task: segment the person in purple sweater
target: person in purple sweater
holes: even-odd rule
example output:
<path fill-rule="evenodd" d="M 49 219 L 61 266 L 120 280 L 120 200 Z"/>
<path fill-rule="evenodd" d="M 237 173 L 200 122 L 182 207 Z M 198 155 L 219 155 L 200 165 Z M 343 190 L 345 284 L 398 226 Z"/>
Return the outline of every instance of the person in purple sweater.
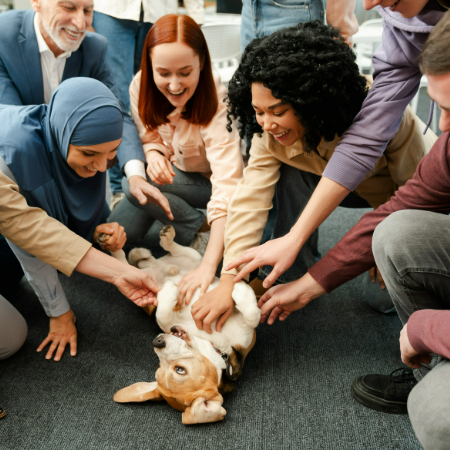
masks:
<path fill-rule="evenodd" d="M 364 6 L 367 10 L 376 7 L 383 20 L 383 34 L 382 43 L 373 56 L 374 72 L 373 76 L 374 80 L 373 86 L 363 103 L 361 110 L 343 136 L 310 199 L 296 223 L 286 235 L 246 251 L 229 269 L 248 263 L 239 275 L 239 280 L 257 268 L 267 265 L 275 267 L 262 283 L 265 289 L 273 285 L 282 274 L 290 268 L 304 245 L 319 226 L 358 185 L 373 167 L 378 158 L 382 156 L 388 143 L 398 131 L 405 109 L 417 92 L 420 84 L 421 75 L 417 61 L 424 44 L 433 28 L 450 5 L 450 0 L 364 0 Z"/>
<path fill-rule="evenodd" d="M 260 300 L 261 320 L 272 324 L 278 316 L 283 321 L 292 312 L 302 308 L 313 299 L 332 290 L 376 265 L 380 270 L 403 325 L 400 336 L 401 359 L 410 368 L 397 370 L 388 375 L 368 375 L 357 378 L 352 385 L 352 393 L 355 399 L 372 409 L 389 413 L 409 413 L 413 428 L 419 440 L 426 449 L 450 449 L 450 191 L 450 48 L 450 13 L 448 11 L 432 32 L 420 57 L 420 69 L 427 75 L 429 95 L 441 108 L 440 128 L 443 132 L 428 155 L 422 159 L 413 178 L 397 191 L 390 201 L 364 216 L 325 257 L 309 269 L 306 275 L 293 283 L 272 287 Z"/>

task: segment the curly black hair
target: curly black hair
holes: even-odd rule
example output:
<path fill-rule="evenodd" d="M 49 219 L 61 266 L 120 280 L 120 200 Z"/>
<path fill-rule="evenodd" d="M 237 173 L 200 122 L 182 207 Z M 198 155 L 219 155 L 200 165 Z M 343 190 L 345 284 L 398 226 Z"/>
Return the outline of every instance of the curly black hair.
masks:
<path fill-rule="evenodd" d="M 228 107 L 228 130 L 231 131 L 231 118 L 240 120 L 239 128 L 241 139 L 246 134 L 250 139 L 256 132 L 259 136 L 264 130 L 257 124 L 252 104 L 251 83 L 260 82 L 272 92 L 273 97 L 291 104 L 305 130 L 304 138 L 308 151 L 316 149 L 322 137 L 328 141 L 332 141 L 336 134 L 340 137 L 350 125 L 359 111 L 367 94 L 366 79 L 361 75 L 355 62 L 356 56 L 341 36 L 338 29 L 323 24 L 317 20 L 278 31 L 269 36 L 252 40 L 244 51 L 240 65 L 229 83 L 227 101 Z"/>

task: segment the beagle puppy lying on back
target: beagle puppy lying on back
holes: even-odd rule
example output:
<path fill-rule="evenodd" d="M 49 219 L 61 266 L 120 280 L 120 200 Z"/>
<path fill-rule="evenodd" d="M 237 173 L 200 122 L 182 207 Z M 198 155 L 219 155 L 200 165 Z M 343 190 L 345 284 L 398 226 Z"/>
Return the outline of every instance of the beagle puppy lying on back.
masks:
<path fill-rule="evenodd" d="M 153 400 L 165 400 L 174 408 L 182 412 L 182 424 L 191 424 L 222 421 L 227 411 L 222 407 L 224 394 L 230 392 L 235 388 L 235 381 L 241 374 L 245 358 L 255 343 L 256 336 L 255 329 L 261 318 L 254 291 L 245 282 L 236 283 L 232 295 L 236 305 L 233 313 L 223 327 L 221 333 L 215 331 L 215 322 L 212 326 L 213 334 L 197 329 L 191 313 L 191 307 L 199 297 L 198 288 L 188 306 L 177 307 L 178 289 L 176 284 L 186 272 L 196 268 L 201 263 L 201 256 L 196 250 L 176 244 L 173 240 L 175 233 L 173 227 L 167 226 L 161 230 L 161 245 L 169 254 L 156 260 L 147 249 L 135 249 L 130 254 L 130 262 L 152 275 L 159 284 L 164 284 L 163 289 L 157 294 L 158 306 L 156 310 L 156 321 L 164 332 L 156 337 L 152 343 L 161 363 L 156 373 L 156 381 L 136 383 L 117 392 L 114 397 L 115 401 L 120 403 Z M 212 289 L 218 285 L 217 277 L 208 290 Z"/>

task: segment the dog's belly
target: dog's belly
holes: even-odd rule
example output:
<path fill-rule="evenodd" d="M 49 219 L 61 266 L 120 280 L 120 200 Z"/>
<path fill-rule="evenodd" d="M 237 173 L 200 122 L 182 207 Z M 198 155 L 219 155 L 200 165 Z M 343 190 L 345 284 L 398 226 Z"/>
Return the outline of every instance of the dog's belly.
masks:
<path fill-rule="evenodd" d="M 213 333 L 211 334 L 197 328 L 191 312 L 192 305 L 199 300 L 200 289 L 198 287 L 193 296 L 188 306 L 184 305 L 179 309 L 175 305 L 173 319 L 171 325 L 182 325 L 193 335 L 211 342 L 215 346 L 228 353 L 230 352 L 232 346 L 239 345 L 246 348 L 251 344 L 253 337 L 253 329 L 247 325 L 242 314 L 235 308 L 233 313 L 223 327 L 220 333 L 215 330 L 216 321 L 213 322 L 212 327 Z M 180 281 L 184 274 L 179 275 L 166 278 L 171 280 L 176 284 Z M 212 284 L 208 288 L 207 292 L 217 287 L 220 280 L 216 277 Z M 156 311 L 156 318 L 161 328 L 168 334 L 170 331 L 170 327 L 166 330 L 158 321 L 158 308 Z"/>

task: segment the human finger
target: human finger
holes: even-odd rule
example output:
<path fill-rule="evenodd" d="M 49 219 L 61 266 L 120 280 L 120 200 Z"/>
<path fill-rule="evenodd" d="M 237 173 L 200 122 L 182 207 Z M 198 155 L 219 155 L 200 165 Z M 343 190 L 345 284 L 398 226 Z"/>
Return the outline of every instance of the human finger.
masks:
<path fill-rule="evenodd" d="M 36 351 L 39 352 L 40 352 L 46 347 L 48 343 L 52 341 L 51 337 L 49 336 L 47 336 L 44 340 L 39 346 Z"/>
<path fill-rule="evenodd" d="M 234 308 L 229 308 L 231 309 L 228 309 L 221 315 L 217 321 L 216 326 L 216 328 L 215 326 L 217 332 L 221 332 L 224 325 L 232 313 Z"/>
<path fill-rule="evenodd" d="M 381 289 L 385 289 L 386 288 L 384 280 L 380 271 L 379 270 L 378 266 L 377 268 L 377 274 L 379 282 Z"/>
<path fill-rule="evenodd" d="M 242 268 L 235 277 L 234 280 L 235 283 L 243 279 L 244 278 L 256 269 L 260 267 L 261 263 L 256 260 L 252 260 Z"/>
<path fill-rule="evenodd" d="M 199 286 L 195 284 L 191 284 L 187 290 L 186 292 L 185 299 L 185 304 L 188 306 L 194 294 L 198 287 Z"/>
<path fill-rule="evenodd" d="M 76 356 L 77 352 L 77 335 L 72 335 L 70 338 L 69 342 L 70 344 L 70 355 L 72 356 Z"/>
<path fill-rule="evenodd" d="M 272 325 L 280 314 L 283 311 L 281 307 L 277 306 L 274 308 L 273 308 L 272 312 L 271 312 L 267 322 L 270 325 Z"/>
<path fill-rule="evenodd" d="M 65 348 L 68 343 L 68 339 L 64 339 L 60 341 L 54 358 L 55 361 L 59 361 L 61 358 L 64 352 Z"/>
<path fill-rule="evenodd" d="M 49 348 L 45 357 L 47 359 L 51 359 L 53 355 L 53 354 L 57 347 L 59 343 L 59 340 L 52 340 L 52 342 Z"/>
<path fill-rule="evenodd" d="M 158 203 L 165 212 L 168 217 L 172 220 L 174 219 L 171 211 L 169 203 L 166 197 L 157 189 L 150 185 L 145 185 L 145 187 L 143 187 L 144 192 L 157 203 Z"/>
<path fill-rule="evenodd" d="M 279 319 L 281 321 L 282 321 L 286 319 L 290 314 L 292 312 L 288 311 L 284 311 L 280 314 Z"/>
<path fill-rule="evenodd" d="M 212 331 L 211 326 L 214 321 L 216 318 L 215 311 L 211 310 L 207 316 L 203 319 L 203 330 L 209 334 L 212 334 Z M 217 329 L 217 323 L 216 325 L 216 331 Z"/>
<path fill-rule="evenodd" d="M 225 268 L 225 270 L 230 270 L 236 268 L 245 263 L 247 263 L 254 259 L 254 248 L 251 248 L 242 253 L 238 258 L 228 264 Z"/>
<path fill-rule="evenodd" d="M 265 288 L 269 288 L 275 283 L 279 276 L 283 274 L 284 270 L 277 265 L 275 265 L 271 273 L 267 276 L 263 282 L 263 287 Z"/>
<path fill-rule="evenodd" d="M 171 171 L 171 164 L 166 158 L 164 161 L 165 168 L 164 166 L 164 175 L 168 181 L 168 183 L 172 184 L 173 182 L 173 177 Z"/>
<path fill-rule="evenodd" d="M 196 325 L 199 330 L 203 330 L 203 320 L 206 316 L 208 312 L 207 310 L 202 309 L 193 314 L 193 318 Z"/>
<path fill-rule="evenodd" d="M 271 289 L 265 293 L 263 294 L 257 304 L 258 308 L 261 309 L 262 309 L 263 305 L 271 299 L 273 294 L 273 290 Z"/>
<path fill-rule="evenodd" d="M 376 267 L 374 267 L 369 270 L 369 275 L 372 282 L 373 283 L 377 282 L 376 281 L 376 271 L 375 273 Z"/>

